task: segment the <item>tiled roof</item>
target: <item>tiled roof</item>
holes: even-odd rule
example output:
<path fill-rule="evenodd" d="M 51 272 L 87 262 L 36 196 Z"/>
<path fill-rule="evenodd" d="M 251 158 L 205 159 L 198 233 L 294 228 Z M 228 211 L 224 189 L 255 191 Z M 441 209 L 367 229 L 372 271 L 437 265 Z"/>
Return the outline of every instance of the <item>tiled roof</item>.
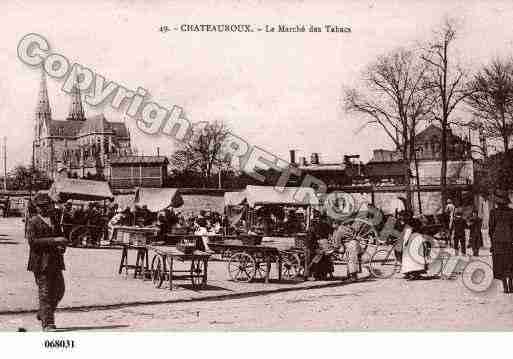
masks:
<path fill-rule="evenodd" d="M 306 171 L 342 171 L 346 169 L 346 166 L 343 164 L 310 164 L 306 166 L 299 166 L 300 169 Z"/>
<path fill-rule="evenodd" d="M 118 137 L 128 138 L 129 134 L 128 130 L 123 122 L 110 122 L 105 119 L 104 115 L 97 115 L 89 118 L 85 121 L 63 120 L 53 120 L 49 121 L 49 128 L 50 136 L 57 137 L 68 137 L 75 138 L 79 136 L 83 136 L 94 133 L 112 133 Z"/>
<path fill-rule="evenodd" d="M 433 124 L 431 124 L 415 136 L 415 141 L 420 142 L 426 141 L 430 141 L 432 138 L 436 136 L 439 142 L 441 140 L 442 130 L 441 128 Z M 461 141 L 462 139 L 458 136 L 457 136 L 450 130 L 447 131 L 448 139 L 450 141 Z"/>
<path fill-rule="evenodd" d="M 129 133 L 127 128 L 125 124 L 122 122 L 110 122 L 110 124 L 118 137 L 124 137 L 128 138 L 129 137 Z"/>
<path fill-rule="evenodd" d="M 94 133 L 112 133 L 113 131 L 111 124 L 105 119 L 104 115 L 97 115 L 89 118 L 84 121 L 78 136 L 82 136 Z"/>
<path fill-rule="evenodd" d="M 116 164 L 168 164 L 168 159 L 163 156 L 123 156 L 121 157 L 117 157 L 111 158 L 110 163 L 111 165 Z"/>
<path fill-rule="evenodd" d="M 76 137 L 81 128 L 83 124 L 82 122 L 74 121 L 67 121 L 51 120 L 50 123 L 50 129 L 49 127 L 50 136 L 65 137 Z"/>

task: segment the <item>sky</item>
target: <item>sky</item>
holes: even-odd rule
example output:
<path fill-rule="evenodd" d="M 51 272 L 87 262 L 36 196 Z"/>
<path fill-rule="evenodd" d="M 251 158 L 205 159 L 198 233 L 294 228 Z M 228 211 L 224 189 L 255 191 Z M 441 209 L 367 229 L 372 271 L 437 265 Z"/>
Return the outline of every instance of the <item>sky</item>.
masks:
<path fill-rule="evenodd" d="M 432 33 L 446 15 L 456 17 L 461 24 L 457 44 L 457 59 L 470 69 L 475 69 L 497 56 L 510 55 L 513 49 L 513 1 L 412 1 L 402 0 L 370 1 L 151 1 L 94 0 L 70 2 L 62 0 L 17 1 L 3 0 L 0 6 L 0 65 L 3 71 L 0 77 L 0 135 L 7 137 L 7 167 L 30 162 L 35 108 L 39 88 L 40 69 L 31 68 L 17 58 L 17 44 L 27 33 L 37 33 L 48 39 L 52 50 L 130 89 L 145 88 L 155 102 L 170 109 L 175 105 L 182 107 L 191 121 L 220 120 L 228 124 L 234 134 L 286 160 L 289 148 L 299 150 L 298 156 L 308 156 L 312 152 L 319 152 L 323 162 L 340 162 L 344 154 L 360 154 L 363 161 L 369 160 L 373 148 L 391 148 L 392 144 L 380 129 L 368 127 L 357 133 L 363 122 L 360 117 L 345 112 L 342 105 L 343 87 L 358 85 L 364 68 L 378 56 L 400 46 L 413 46 L 432 37 Z M 158 27 L 165 25 L 172 27 L 184 24 L 233 24 L 267 25 L 300 24 L 321 26 L 328 24 L 350 27 L 351 33 L 254 33 L 160 32 Z M 168 138 L 143 134 L 129 118 L 126 122 L 132 134 L 133 145 L 143 154 L 154 154 L 159 146 L 161 154 L 171 154 L 176 145 Z M 49 77 L 48 88 L 53 119 L 64 119 L 68 113 L 70 98 L 61 88 L 63 82 Z M 108 120 L 123 121 L 123 112 L 108 107 L 96 108 L 85 105 L 86 116 L 104 112 Z"/>

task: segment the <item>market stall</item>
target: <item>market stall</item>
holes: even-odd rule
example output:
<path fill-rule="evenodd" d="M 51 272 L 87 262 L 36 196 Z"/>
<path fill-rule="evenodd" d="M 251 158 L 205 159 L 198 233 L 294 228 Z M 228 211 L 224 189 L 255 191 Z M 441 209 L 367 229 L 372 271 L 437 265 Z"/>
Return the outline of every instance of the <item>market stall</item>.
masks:
<path fill-rule="evenodd" d="M 134 203 L 140 205 L 146 205 L 150 211 L 154 212 L 158 212 L 170 207 L 175 208 L 181 207 L 184 203 L 182 198 L 177 188 L 137 188 L 135 195 Z"/>
<path fill-rule="evenodd" d="M 278 279 L 292 279 L 302 274 L 305 260 L 301 260 L 303 249 L 297 249 L 296 243 L 299 239 L 304 242 L 312 213 L 312 206 L 319 204 L 315 191 L 311 188 L 297 187 L 278 188 L 259 186 L 247 186 L 245 190 L 240 192 L 229 192 L 225 194 L 226 211 L 232 223 L 244 221 L 246 228 L 246 233 L 239 235 L 236 239 L 209 245 L 217 252 L 231 254 L 228 263 L 228 273 L 231 279 L 237 281 L 249 281 L 260 278 L 268 282 L 270 278 L 271 263 L 276 263 L 278 272 Z M 235 216 L 232 211 L 233 207 L 237 209 Z"/>
<path fill-rule="evenodd" d="M 114 198 L 108 182 L 77 179 L 60 178 L 54 182 L 48 193 L 53 200 L 57 202 L 66 202 L 67 200 L 78 201 L 102 201 Z"/>
<path fill-rule="evenodd" d="M 95 203 L 99 202 L 104 204 L 98 204 L 99 209 L 95 216 L 95 220 L 88 220 L 85 215 L 76 215 L 77 219 L 79 216 L 80 222 L 74 223 L 63 223 L 63 228 L 67 234 L 72 245 L 93 245 L 94 242 L 97 245 L 107 238 L 107 223 L 108 219 L 104 217 L 106 205 L 106 201 L 114 198 L 108 182 L 66 178 L 59 177 L 54 182 L 48 192 L 49 196 L 58 203 L 71 202 L 73 206 L 81 211 L 91 202 Z"/>
<path fill-rule="evenodd" d="M 134 217 L 134 225 L 128 226 L 116 225 L 112 227 L 112 241 L 122 246 L 121 258 L 119 268 L 120 275 L 125 270 L 134 269 L 134 277 L 140 275 L 144 277 L 149 273 L 148 246 L 155 242 L 161 229 L 155 224 L 145 226 L 135 225 L 138 221 Z M 155 214 L 168 208 L 178 208 L 184 203 L 177 188 L 137 188 L 132 204 L 140 207 L 145 206 L 147 210 Z M 136 260 L 134 265 L 128 263 L 128 254 L 130 249 L 136 250 Z"/>

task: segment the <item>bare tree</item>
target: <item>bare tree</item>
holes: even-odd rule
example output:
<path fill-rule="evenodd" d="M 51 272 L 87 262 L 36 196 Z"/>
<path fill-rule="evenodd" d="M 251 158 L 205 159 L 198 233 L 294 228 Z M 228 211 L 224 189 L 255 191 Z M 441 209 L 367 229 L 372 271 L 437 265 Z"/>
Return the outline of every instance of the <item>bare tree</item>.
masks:
<path fill-rule="evenodd" d="M 468 96 L 465 101 L 471 108 L 476 120 L 472 125 L 483 130 L 485 136 L 489 138 L 499 139 L 503 142 L 504 151 L 507 152 L 509 148 L 509 143 L 513 130 L 513 59 L 510 58 L 506 60 L 496 59 L 479 71 L 468 84 Z"/>
<path fill-rule="evenodd" d="M 441 169 L 440 180 L 442 200 L 442 207 L 445 208 L 447 200 L 447 163 L 448 159 L 447 142 L 448 133 L 451 123 L 451 116 L 456 108 L 461 104 L 467 94 L 465 86 L 465 81 L 466 73 L 458 63 L 451 61 L 454 57 L 453 50 L 454 41 L 457 39 L 456 22 L 452 19 L 446 18 L 442 26 L 436 30 L 434 38 L 428 45 L 422 58 L 429 66 L 428 72 L 433 106 L 431 113 L 432 119 L 439 123 L 442 131 L 441 138 Z"/>
<path fill-rule="evenodd" d="M 228 127 L 223 123 L 218 121 L 209 123 L 204 122 L 195 124 L 191 129 L 186 141 L 180 144 L 180 148 L 171 156 L 171 164 L 176 168 L 182 171 L 188 171 L 199 172 L 203 177 L 205 186 L 210 182 L 214 170 L 218 170 L 224 165 L 225 159 L 221 150 L 224 142 L 229 132 Z"/>
<path fill-rule="evenodd" d="M 424 119 L 430 108 L 430 100 L 426 93 L 426 76 L 427 64 L 419 59 L 415 51 L 401 48 L 380 57 L 364 71 L 364 85 L 362 90 L 350 89 L 345 90 L 345 107 L 347 111 L 362 113 L 367 120 L 366 125 L 376 125 L 383 129 L 388 136 L 394 143 L 401 154 L 404 165 L 404 175 L 407 188 L 407 204 L 411 210 L 411 175 L 410 166 L 415 155 L 415 136 L 420 122 Z"/>

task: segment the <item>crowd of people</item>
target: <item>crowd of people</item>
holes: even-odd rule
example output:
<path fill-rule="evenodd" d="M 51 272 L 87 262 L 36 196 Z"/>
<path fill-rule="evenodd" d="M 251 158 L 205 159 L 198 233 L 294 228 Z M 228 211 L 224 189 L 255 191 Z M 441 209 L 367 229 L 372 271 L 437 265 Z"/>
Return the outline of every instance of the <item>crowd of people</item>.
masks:
<path fill-rule="evenodd" d="M 26 222 L 26 235 L 30 247 L 30 251 L 27 269 L 33 272 L 39 292 L 39 310 L 37 316 L 45 330 L 55 329 L 54 318 L 55 309 L 64 294 L 64 282 L 62 274 L 64 267 L 63 254 L 70 243 L 70 233 L 74 227 L 84 225 L 93 228 L 93 242 L 97 240 L 108 225 L 146 226 L 155 225 L 159 227 L 159 236 L 163 237 L 174 230 L 181 229 L 188 233 L 193 233 L 202 237 L 205 250 L 209 251 L 207 234 L 226 234 L 231 226 L 226 215 L 211 211 L 202 210 L 196 215 L 189 213 L 188 215 L 170 208 L 157 213 L 150 211 L 145 205 L 121 208 L 113 201 L 104 206 L 92 202 L 83 206 L 74 204 L 70 201 L 56 206 L 49 196 L 44 194 L 37 194 L 28 207 Z M 334 221 L 324 213 L 318 213 L 312 220 L 308 235 L 309 240 L 307 244 L 311 257 L 307 264 L 310 273 L 315 279 L 324 280 L 333 276 L 334 268 L 332 256 L 334 250 L 344 251 L 347 262 L 347 271 L 349 280 L 356 280 L 362 269 L 361 258 L 366 249 L 366 244 L 356 237 L 347 236 L 345 225 Z M 513 214 L 508 193 L 497 191 L 494 195 L 496 207 L 490 211 L 488 231 L 490 236 L 494 278 L 501 280 L 505 293 L 513 293 Z M 394 243 L 395 256 L 401 267 L 401 272 L 406 279 L 418 279 L 428 271 L 429 242 L 423 241 L 421 236 L 411 235 L 415 233 L 422 233 L 427 226 L 425 217 L 421 216 L 414 217 L 411 211 L 401 210 L 392 215 L 396 218 L 396 229 L 402 234 Z M 445 238 L 455 255 L 467 256 L 467 248 L 471 248 L 473 256 L 479 256 L 479 249 L 483 246 L 482 229 L 483 220 L 474 209 L 467 217 L 462 208 L 458 208 L 449 200 L 445 210 L 442 231 L 446 232 Z M 408 247 L 418 245 L 423 249 L 421 256 L 425 260 L 415 261 L 404 254 Z M 283 218 L 277 218 L 280 223 L 294 224 L 298 217 L 296 213 L 289 213 Z M 376 211 L 369 211 L 368 216 L 376 215 Z M 265 222 L 265 218 L 274 219 L 271 215 L 259 220 Z M 326 243 L 338 244 L 335 249 Z"/>

